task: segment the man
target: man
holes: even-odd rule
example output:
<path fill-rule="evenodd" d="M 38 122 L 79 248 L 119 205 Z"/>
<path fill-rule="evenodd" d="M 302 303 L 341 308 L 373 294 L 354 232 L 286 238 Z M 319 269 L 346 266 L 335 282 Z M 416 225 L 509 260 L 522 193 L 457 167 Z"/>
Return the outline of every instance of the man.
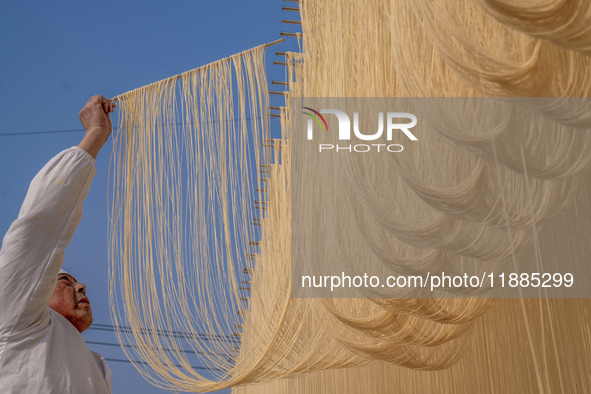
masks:
<path fill-rule="evenodd" d="M 79 114 L 80 120 L 86 132 L 79 145 L 61 152 L 46 164 L 31 183 L 17 220 L 13 222 L 4 238 L 0 252 L 0 351 L 0 393 L 111 393 L 110 371 L 102 356 L 89 350 L 80 333 L 92 325 L 92 313 L 89 300 L 85 294 L 86 288 L 67 272 L 61 270 L 65 248 L 71 240 L 82 214 L 82 203 L 88 192 L 95 171 L 94 160 L 112 131 L 109 113 L 113 111 L 114 103 L 98 94 L 89 100 Z"/>

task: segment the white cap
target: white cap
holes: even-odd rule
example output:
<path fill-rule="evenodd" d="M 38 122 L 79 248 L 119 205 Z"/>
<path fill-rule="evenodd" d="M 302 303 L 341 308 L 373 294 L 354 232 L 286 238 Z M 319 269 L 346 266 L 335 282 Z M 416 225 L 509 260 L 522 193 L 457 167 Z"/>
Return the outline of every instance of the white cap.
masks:
<path fill-rule="evenodd" d="M 76 278 L 68 272 L 63 269 L 60 269 L 59 273 L 57 274 L 66 274 L 70 276 L 77 282 Z"/>

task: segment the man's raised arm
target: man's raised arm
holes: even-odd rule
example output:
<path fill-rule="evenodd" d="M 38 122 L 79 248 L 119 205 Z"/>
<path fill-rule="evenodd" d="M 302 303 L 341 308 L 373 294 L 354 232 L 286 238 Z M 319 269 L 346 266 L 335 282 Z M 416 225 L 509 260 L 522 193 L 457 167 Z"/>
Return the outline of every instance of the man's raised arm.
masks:
<path fill-rule="evenodd" d="M 0 316 L 0 339 L 42 322 L 47 313 L 47 306 L 55 287 L 57 274 L 62 265 L 64 257 L 64 250 L 71 240 L 82 215 L 82 204 L 88 192 L 95 171 L 94 160 L 110 134 L 112 129 L 108 114 L 113 111 L 113 105 L 110 100 L 97 95 L 92 97 L 80 112 L 80 119 L 86 131 L 85 135 L 79 145 L 63 151 L 49 161 L 34 178 L 31 183 L 17 219 L 13 222 L 4 238 L 0 252 L 0 302 L 2 309 Z"/>

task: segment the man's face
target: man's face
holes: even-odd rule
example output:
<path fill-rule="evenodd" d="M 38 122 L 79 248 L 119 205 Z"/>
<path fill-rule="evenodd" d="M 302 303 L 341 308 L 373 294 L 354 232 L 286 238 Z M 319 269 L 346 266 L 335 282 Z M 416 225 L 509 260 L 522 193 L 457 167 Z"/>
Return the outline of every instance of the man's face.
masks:
<path fill-rule="evenodd" d="M 48 306 L 63 316 L 81 332 L 89 328 L 93 321 L 91 308 L 89 300 L 85 295 L 86 287 L 82 284 L 78 283 L 73 277 L 67 274 L 58 274 L 57 284 Z"/>

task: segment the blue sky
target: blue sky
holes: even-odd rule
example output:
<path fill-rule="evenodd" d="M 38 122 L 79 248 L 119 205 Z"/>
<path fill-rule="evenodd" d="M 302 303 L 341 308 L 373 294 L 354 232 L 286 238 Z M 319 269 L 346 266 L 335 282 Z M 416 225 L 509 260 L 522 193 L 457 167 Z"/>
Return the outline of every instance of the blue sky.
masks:
<path fill-rule="evenodd" d="M 37 171 L 56 153 L 79 142 L 84 132 L 78 131 L 51 134 L 6 136 L 1 134 L 59 130 L 81 130 L 77 113 L 91 96 L 98 93 L 110 97 L 205 64 L 255 46 L 278 39 L 281 31 L 298 31 L 298 26 L 282 24 L 281 19 L 300 19 L 296 13 L 281 10 L 281 6 L 296 6 L 293 2 L 262 0 L 238 1 L 139 1 L 95 2 L 63 1 L 59 2 L 33 1 L 20 2 L 0 0 L 0 180 L 0 233 L 4 234 L 16 217 L 30 181 Z M 97 158 L 97 173 L 84 207 L 84 216 L 72 243 L 66 251 L 65 267 L 87 286 L 96 323 L 111 324 L 108 304 L 107 257 L 108 166 L 111 146 L 109 141 Z M 144 380 L 130 363 L 111 362 L 114 392 L 165 393 Z M 295 39 L 291 38 L 287 42 L 267 49 L 267 57 L 269 80 L 283 80 L 283 68 L 271 64 L 276 59 L 275 51 L 297 50 Z M 87 341 L 117 343 L 114 333 L 90 329 L 83 334 Z M 125 358 L 120 348 L 101 345 L 88 346 L 109 358 Z M 282 101 L 273 96 L 273 105 L 282 105 Z"/>

